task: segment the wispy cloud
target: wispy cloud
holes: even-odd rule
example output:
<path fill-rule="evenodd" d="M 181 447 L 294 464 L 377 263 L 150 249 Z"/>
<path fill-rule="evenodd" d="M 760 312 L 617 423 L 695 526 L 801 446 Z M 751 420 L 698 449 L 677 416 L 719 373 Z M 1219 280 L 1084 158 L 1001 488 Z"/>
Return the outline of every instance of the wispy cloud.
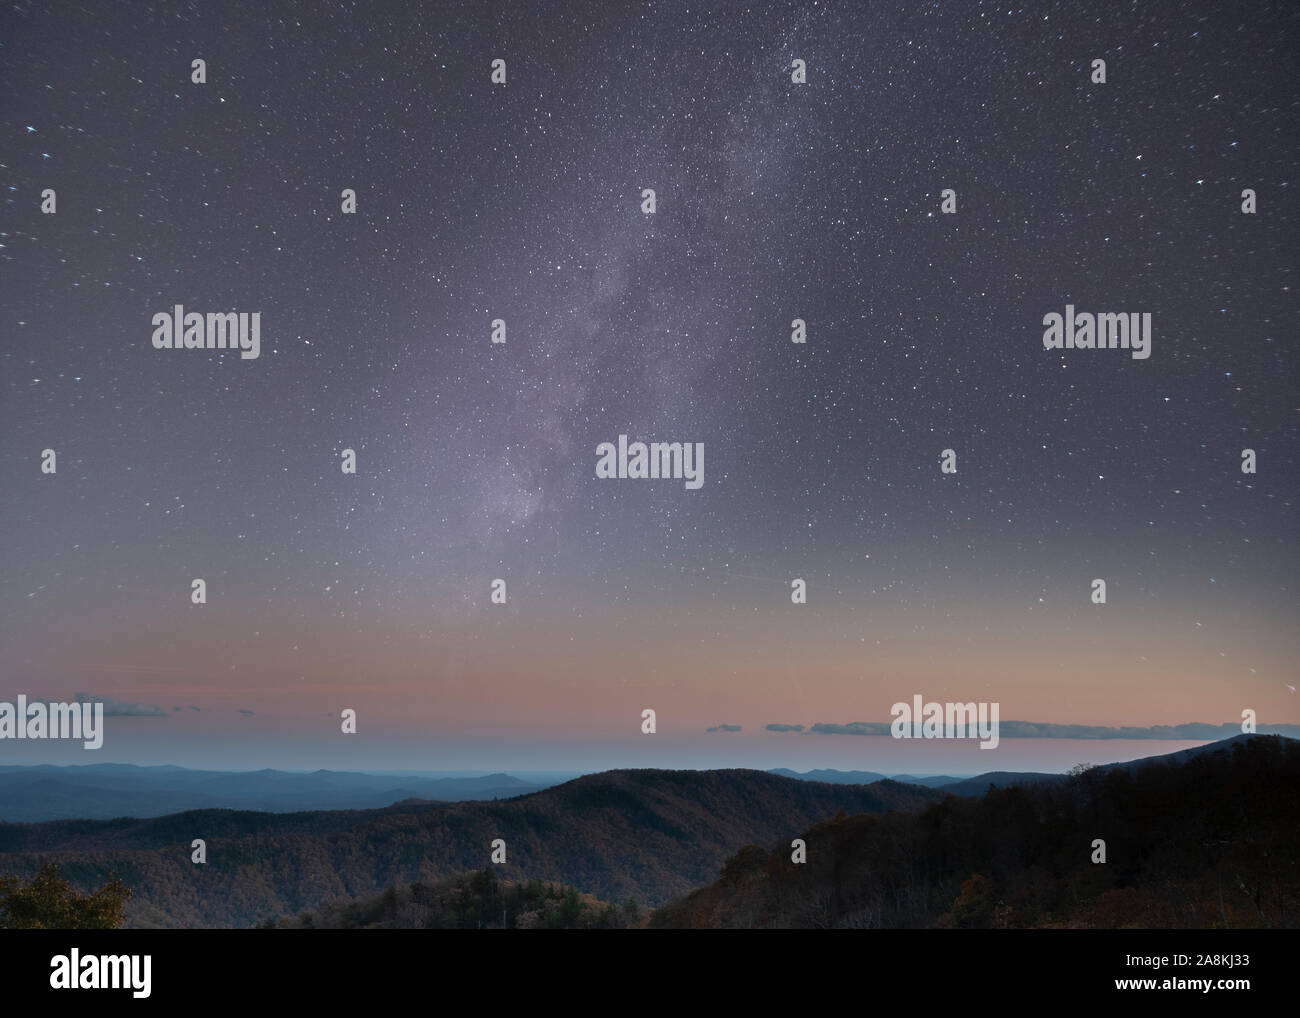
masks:
<path fill-rule="evenodd" d="M 1030 738 L 1096 740 L 1128 739 L 1135 740 L 1218 740 L 1242 734 L 1240 723 L 1209 724 L 1205 723 L 1189 723 L 1171 726 L 1099 726 L 1038 723 L 1012 720 L 999 722 L 1000 738 Z M 809 730 L 813 734 L 890 735 L 890 724 L 877 722 L 854 722 L 846 724 L 816 723 Z M 1300 738 L 1300 725 L 1285 724 L 1271 725 L 1260 724 L 1256 730 L 1261 734 L 1276 734 Z"/>
<path fill-rule="evenodd" d="M 812 725 L 808 731 L 815 734 L 886 735 L 890 735 L 890 725 L 886 723 L 860 722 L 853 722 L 846 724 L 839 724 L 817 723 Z"/>
<path fill-rule="evenodd" d="M 165 717 L 169 716 L 163 708 L 153 705 L 141 703 L 125 702 L 106 697 L 98 696 L 83 692 L 77 692 L 74 697 L 78 703 L 102 703 L 104 716 Z"/>

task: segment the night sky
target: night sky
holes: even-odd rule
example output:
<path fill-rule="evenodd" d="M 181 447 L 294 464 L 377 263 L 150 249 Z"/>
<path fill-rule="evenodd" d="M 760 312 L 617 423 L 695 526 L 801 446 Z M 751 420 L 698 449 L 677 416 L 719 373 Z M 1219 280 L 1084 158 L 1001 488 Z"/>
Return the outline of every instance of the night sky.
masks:
<path fill-rule="evenodd" d="M 837 766 L 892 770 L 1045 768 L 1123 756 L 1119 744 L 1005 739 L 997 751 L 808 732 L 810 725 L 884 722 L 898 700 L 999 701 L 1002 720 L 1113 726 L 1237 723 L 1247 707 L 1265 724 L 1297 723 L 1296 160 L 1300 10 L 1289 4 L 667 3 L 15 4 L 0 12 L 0 172 L 0 698 L 104 696 L 167 715 L 110 718 L 103 750 L 0 742 L 0 762 L 148 762 L 214 767 Z M 260 312 L 261 355 L 153 348 L 151 318 L 179 304 L 189 312 Z M 1044 315 L 1077 311 L 1152 314 L 1150 359 L 1121 350 L 1044 350 Z M 596 478 L 597 445 L 627 440 L 704 443 L 704 482 Z M 342 708 L 358 710 L 357 735 L 340 734 Z M 791 604 L 791 579 L 807 580 L 808 604 Z M 190 604 L 192 578 L 207 581 L 207 605 Z M 642 709 L 658 711 L 658 733 L 641 734 Z M 492 579 L 507 581 L 507 604 L 489 602 Z M 1107 604 L 1091 603 L 1092 579 L 1107 580 Z M 357 214 L 340 212 L 342 189 L 356 190 Z M 807 344 L 791 343 L 792 319 L 807 322 Z M 339 469 L 344 448 L 357 450 L 357 474 Z M 1178 748 L 1149 742 L 1129 757 Z"/>

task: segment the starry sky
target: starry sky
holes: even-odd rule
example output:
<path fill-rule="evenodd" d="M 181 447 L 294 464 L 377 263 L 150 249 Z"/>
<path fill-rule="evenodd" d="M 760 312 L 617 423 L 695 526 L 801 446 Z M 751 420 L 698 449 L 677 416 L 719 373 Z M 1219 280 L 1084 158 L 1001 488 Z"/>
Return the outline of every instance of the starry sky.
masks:
<path fill-rule="evenodd" d="M 0 698 L 93 696 L 138 705 L 112 717 L 96 759 L 65 744 L 0 743 L 0 762 L 134 762 L 213 766 L 388 767 L 840 766 L 901 771 L 1055 768 L 1169 751 L 1183 744 L 1004 738 L 998 750 L 809 731 L 812 726 L 888 721 L 896 700 L 999 701 L 1003 720 L 1106 727 L 1237 723 L 1247 707 L 1265 724 L 1296 724 L 1295 155 L 1300 12 L 1291 6 L 914 3 L 119 3 L 84 7 L 17 1 L 0 12 L 0 178 Z M 177 304 L 197 312 L 260 312 L 261 355 L 152 348 L 152 319 Z M 596 445 L 619 438 L 705 444 L 705 482 L 596 478 Z M 1151 358 L 1116 350 L 1044 350 L 1044 315 L 1077 310 L 1152 314 Z M 358 711 L 357 735 L 339 732 L 342 708 Z M 791 604 L 791 579 L 807 581 L 808 604 Z M 206 580 L 208 603 L 190 604 L 192 578 Z M 641 734 L 642 709 L 657 711 L 658 733 Z M 1091 603 L 1092 579 L 1107 580 L 1107 604 Z M 490 603 L 492 579 L 507 581 L 507 603 Z M 1242 449 L 1257 451 L 1258 473 L 1241 473 Z M 57 450 L 57 474 L 40 472 L 43 449 Z M 1242 189 L 1257 191 L 1258 213 L 1242 214 Z M 357 213 L 340 212 L 342 189 L 356 190 Z M 791 343 L 792 319 L 807 321 L 807 343 Z"/>

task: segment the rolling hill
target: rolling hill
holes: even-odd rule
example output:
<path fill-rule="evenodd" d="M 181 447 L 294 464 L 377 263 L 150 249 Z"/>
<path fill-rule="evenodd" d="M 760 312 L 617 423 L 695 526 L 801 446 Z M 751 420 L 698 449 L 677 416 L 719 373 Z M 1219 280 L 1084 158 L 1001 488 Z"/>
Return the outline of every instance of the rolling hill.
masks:
<path fill-rule="evenodd" d="M 0 824 L 0 871 L 28 877 L 43 860 L 54 860 L 75 886 L 99 886 L 114 870 L 135 893 L 128 907 L 129 925 L 149 927 L 236 927 L 319 907 L 331 901 L 375 894 L 394 884 L 437 880 L 487 865 L 493 838 L 507 841 L 507 863 L 496 868 L 502 880 L 534 879 L 565 884 L 607 901 L 660 904 L 710 880 L 728 856 L 745 844 L 785 839 L 840 812 L 863 813 L 918 809 L 943 796 L 940 792 L 887 781 L 868 786 L 823 784 L 748 770 L 683 771 L 629 770 L 590 775 L 520 798 L 488 802 L 404 803 L 378 810 L 278 813 L 202 810 L 146 819 L 65 820 L 36 824 Z M 205 839 L 208 862 L 190 862 L 192 839 Z"/>
<path fill-rule="evenodd" d="M 786 838 L 747 846 L 729 859 L 717 880 L 656 912 L 650 925 L 665 928 L 1131 927 L 1135 928 L 1292 927 L 1300 924 L 1300 742 L 1277 735 L 1250 735 L 1162 757 L 1094 768 L 1073 776 L 1018 783 L 967 797 L 950 796 L 920 812 L 842 817 L 815 825 L 801 835 L 808 847 L 806 864 L 793 863 Z"/>

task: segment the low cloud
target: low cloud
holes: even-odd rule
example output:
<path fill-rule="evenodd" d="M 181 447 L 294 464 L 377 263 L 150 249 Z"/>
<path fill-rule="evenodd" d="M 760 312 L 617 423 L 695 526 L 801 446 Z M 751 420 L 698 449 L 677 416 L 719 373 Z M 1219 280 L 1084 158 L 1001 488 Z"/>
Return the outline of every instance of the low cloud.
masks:
<path fill-rule="evenodd" d="M 817 734 L 885 735 L 890 735 L 890 724 L 886 723 L 860 722 L 853 722 L 846 724 L 839 724 L 817 723 L 812 725 L 808 731 Z"/>
<path fill-rule="evenodd" d="M 111 698 L 95 696 L 84 692 L 77 692 L 74 697 L 78 703 L 102 703 L 104 716 L 122 717 L 126 716 L 145 717 L 168 717 L 167 713 L 162 707 L 141 703 L 122 702 Z"/>
<path fill-rule="evenodd" d="M 245 709 L 239 709 L 237 712 L 246 717 L 251 717 L 255 716 L 255 712 L 251 710 Z"/>
<path fill-rule="evenodd" d="M 800 732 L 804 731 L 805 725 L 797 725 L 777 723 L 764 725 L 765 731 L 778 732 Z"/>
<path fill-rule="evenodd" d="M 742 725 L 720 724 L 706 729 L 706 732 L 714 733 L 715 732 L 738 732 L 742 730 Z"/>

